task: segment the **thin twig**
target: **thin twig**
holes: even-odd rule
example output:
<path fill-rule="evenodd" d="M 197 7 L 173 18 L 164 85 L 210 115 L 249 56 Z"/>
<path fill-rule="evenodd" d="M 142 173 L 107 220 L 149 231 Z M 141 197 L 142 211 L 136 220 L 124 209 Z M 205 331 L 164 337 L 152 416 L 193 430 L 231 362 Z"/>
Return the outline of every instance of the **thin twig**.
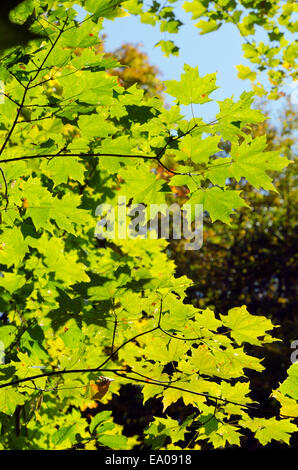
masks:
<path fill-rule="evenodd" d="M 6 201 L 5 210 L 7 210 L 9 202 L 8 195 L 8 187 L 6 178 L 3 170 L 1 166 L 0 168 L 0 171 L 2 175 L 4 183 L 5 188 L 5 192 L 4 197 Z"/>

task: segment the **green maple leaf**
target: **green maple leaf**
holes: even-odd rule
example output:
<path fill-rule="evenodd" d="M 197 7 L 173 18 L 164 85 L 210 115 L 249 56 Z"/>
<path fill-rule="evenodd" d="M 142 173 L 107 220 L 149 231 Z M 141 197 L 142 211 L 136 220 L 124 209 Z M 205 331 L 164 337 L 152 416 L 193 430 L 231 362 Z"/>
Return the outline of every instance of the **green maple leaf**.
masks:
<path fill-rule="evenodd" d="M 181 75 L 181 79 L 179 82 L 175 80 L 165 81 L 167 89 L 167 93 L 176 98 L 177 102 L 183 105 L 187 105 L 194 103 L 202 104 L 211 101 L 208 95 L 213 91 L 217 89 L 216 82 L 216 73 L 210 74 L 203 77 L 199 77 L 198 67 L 193 68 L 187 65 L 184 65 L 184 69 L 185 73 Z"/>
<path fill-rule="evenodd" d="M 209 350 L 204 348 L 205 347 L 201 347 L 192 352 L 193 356 L 192 357 L 191 363 L 198 371 L 200 375 L 202 375 L 201 374 L 210 376 L 217 375 L 216 362 L 216 360 Z"/>
<path fill-rule="evenodd" d="M 189 203 L 194 204 L 203 204 L 203 211 L 208 211 L 212 222 L 215 222 L 216 220 L 220 220 L 230 226 L 230 216 L 233 212 L 233 210 L 244 206 L 249 207 L 245 202 L 240 196 L 240 191 L 232 190 L 228 190 L 224 191 L 217 187 L 213 187 L 205 190 L 201 189 L 193 193 L 189 199 Z"/>
<path fill-rule="evenodd" d="M 9 266 L 15 265 L 16 266 L 21 263 L 25 255 L 28 250 L 28 246 L 24 239 L 23 235 L 18 227 L 8 228 L 0 236 L 0 263 Z"/>
<path fill-rule="evenodd" d="M 236 403 L 243 404 L 252 403 L 252 401 L 247 395 L 250 391 L 248 382 L 239 383 L 239 382 L 234 385 L 223 381 L 221 384 L 221 389 L 222 397 L 227 400 Z M 233 412 L 238 413 L 240 412 L 239 406 L 232 403 L 228 403 L 227 406 L 227 411 L 232 414 Z"/>
<path fill-rule="evenodd" d="M 133 155 L 134 142 L 130 140 L 127 135 L 122 135 L 124 136 L 117 137 L 113 139 L 109 138 L 103 140 L 99 149 L 98 148 L 98 152 L 103 154 L 106 153 L 116 156 L 104 156 L 99 157 L 99 163 L 100 167 L 107 169 L 111 173 L 115 173 L 121 168 L 125 165 L 135 165 L 135 159 L 125 157 L 121 158 L 121 154 L 126 155 Z"/>
<path fill-rule="evenodd" d="M 146 430 L 146 434 L 157 436 L 163 434 L 167 435 L 167 436 L 171 437 L 172 442 L 176 442 L 184 438 L 185 428 L 178 423 L 178 421 L 173 419 L 169 417 L 163 418 L 156 417 L 154 420 Z"/>
<path fill-rule="evenodd" d="M 278 192 L 272 183 L 272 179 L 265 171 L 279 171 L 286 167 L 291 162 L 285 157 L 281 157 L 278 151 L 265 152 L 266 144 L 266 136 L 260 136 L 262 137 L 257 137 L 249 143 L 244 142 L 238 147 L 231 149 L 232 162 L 229 169 L 231 176 L 234 176 L 238 181 L 244 176 L 252 185 L 258 189 L 262 187 L 263 189 Z"/>
<path fill-rule="evenodd" d="M 14 340 L 18 332 L 17 328 L 15 326 L 11 325 L 5 325 L 0 327 L 0 340 L 2 343 L 4 348 L 7 348 Z M 3 352 L 5 351 L 1 351 L 1 353 Z"/>
<path fill-rule="evenodd" d="M 177 390 L 172 388 L 168 388 L 167 390 L 166 388 L 162 394 L 163 411 L 165 411 L 171 404 L 176 402 L 182 397 L 184 392 L 180 391 L 182 390 Z"/>
<path fill-rule="evenodd" d="M 201 29 L 200 34 L 201 35 L 206 34 L 213 31 L 215 31 L 221 26 L 214 20 L 210 19 L 209 21 L 201 20 L 198 22 L 197 22 L 195 26 L 200 29 Z"/>
<path fill-rule="evenodd" d="M 207 169 L 204 173 L 205 178 L 210 180 L 214 185 L 218 185 L 222 187 L 226 185 L 227 178 L 229 178 L 232 176 L 230 170 L 232 158 L 228 157 L 223 158 L 218 158 L 211 161 Z"/>
<path fill-rule="evenodd" d="M 207 309 L 200 312 L 196 312 L 195 316 L 196 322 L 196 326 L 201 326 L 208 329 L 215 331 L 221 326 L 222 326 L 222 322 L 221 321 L 216 319 L 214 313 L 214 312 L 209 309 Z"/>
<path fill-rule="evenodd" d="M 18 405 L 22 405 L 26 402 L 26 397 L 11 387 L 7 387 L 0 390 L 0 412 L 10 415 L 12 415 Z"/>
<path fill-rule="evenodd" d="M 179 146 L 182 151 L 176 154 L 179 158 L 190 158 L 193 162 L 198 163 L 208 163 L 209 159 L 214 153 L 219 152 L 218 144 L 220 140 L 220 136 L 210 136 L 204 139 L 199 136 L 194 137 L 190 135 L 186 135 L 181 141 Z"/>
<path fill-rule="evenodd" d="M 104 18 L 113 19 L 116 15 L 117 17 L 117 7 L 122 4 L 122 0 L 87 0 L 84 5 L 84 6 L 89 12 L 94 14 L 95 18 L 104 17 Z"/>
<path fill-rule="evenodd" d="M 290 419 L 286 419 L 278 420 L 275 417 L 267 419 L 263 418 L 256 418 L 252 419 L 245 417 L 240 423 L 255 433 L 255 438 L 259 440 L 262 445 L 266 445 L 273 440 L 284 442 L 289 444 L 290 437 L 291 433 L 297 431 L 298 427 L 292 423 Z"/>
<path fill-rule="evenodd" d="M 160 46 L 162 51 L 163 51 L 165 57 L 167 57 L 171 55 L 179 55 L 179 48 L 175 45 L 173 41 L 169 40 L 165 41 L 166 40 L 160 40 L 155 46 L 155 47 Z"/>
<path fill-rule="evenodd" d="M 91 46 L 99 42 L 97 35 L 89 34 L 90 30 L 90 26 L 86 23 L 82 23 L 81 27 L 75 29 L 71 28 L 63 34 L 60 44 L 65 47 L 71 48 L 76 48 L 78 47 L 83 48 Z"/>
<path fill-rule="evenodd" d="M 44 174 L 48 175 L 54 182 L 56 186 L 62 183 L 67 183 L 69 178 L 78 181 L 83 184 L 84 180 L 84 173 L 85 169 L 82 163 L 76 158 L 65 156 L 67 157 L 60 157 L 54 158 L 42 166 Z"/>
<path fill-rule="evenodd" d="M 120 176 L 126 181 L 122 186 L 118 194 L 127 195 L 127 203 L 130 197 L 133 197 L 133 203 L 149 203 L 156 204 L 165 202 L 165 193 L 162 189 L 164 184 L 164 180 L 158 180 L 153 172 L 149 172 L 147 167 L 141 166 L 137 167 L 126 167 L 119 171 Z"/>
<path fill-rule="evenodd" d="M 11 294 L 17 290 L 25 284 L 26 280 L 24 276 L 18 275 L 15 273 L 11 273 L 5 272 L 7 273 L 3 273 L 3 277 L 0 277 L 0 286 L 3 286 L 6 290 L 10 292 Z M 0 258 L 1 260 L 1 255 Z"/>
<path fill-rule="evenodd" d="M 37 230 L 41 228 L 46 229 L 52 232 L 54 227 L 51 221 L 55 221 L 59 228 L 66 230 L 71 233 L 75 233 L 74 224 L 75 226 L 75 216 L 77 221 L 81 223 L 89 218 L 87 211 L 77 208 L 81 203 L 81 196 L 68 192 L 61 198 L 55 197 L 42 185 L 40 180 L 36 178 L 29 178 L 27 182 L 23 184 L 22 188 L 23 188 L 22 194 L 27 198 L 28 203 L 28 207 L 26 211 L 26 216 L 31 218 Z"/>
<path fill-rule="evenodd" d="M 238 78 L 243 79 L 248 79 L 252 81 L 254 81 L 256 78 L 256 72 L 252 71 L 248 66 L 245 66 L 241 64 L 239 65 L 237 65 L 236 68 L 238 71 Z"/>
<path fill-rule="evenodd" d="M 167 358 L 167 362 L 175 361 L 178 357 L 183 357 L 189 349 L 189 345 L 183 341 L 171 340 L 169 346 L 168 345 Z"/>
<path fill-rule="evenodd" d="M 226 446 L 227 441 L 229 444 L 240 446 L 240 440 L 241 434 L 239 434 L 239 428 L 235 426 L 233 426 L 229 424 L 219 424 L 217 430 L 212 432 L 209 436 L 209 442 L 211 442 L 215 448 L 222 447 Z"/>
<path fill-rule="evenodd" d="M 91 115 L 81 115 L 78 121 L 78 125 L 83 136 L 91 139 L 95 137 L 107 137 L 108 135 L 113 133 L 115 129 L 112 123 L 109 122 L 101 116 L 96 114 Z"/>
<path fill-rule="evenodd" d="M 298 417 L 298 404 L 297 400 L 292 399 L 287 396 L 283 395 L 280 390 L 275 390 L 272 394 L 273 397 L 277 400 L 278 400 L 281 405 L 280 411 L 280 415 L 286 416 L 297 417 Z"/>
<path fill-rule="evenodd" d="M 206 10 L 206 7 L 201 4 L 203 3 L 199 2 L 195 2 L 195 3 L 191 1 L 185 1 L 183 5 L 183 9 L 187 12 L 191 12 L 192 14 L 192 19 L 196 19 L 203 15 L 203 14 Z"/>
<path fill-rule="evenodd" d="M 296 400 L 298 400 L 298 362 L 295 362 L 295 363 L 291 365 L 287 372 L 288 376 L 285 381 L 281 384 L 280 388 L 279 388 L 282 393 L 291 397 Z"/>
<path fill-rule="evenodd" d="M 220 111 L 216 116 L 216 117 L 219 122 L 219 128 L 224 129 L 227 123 L 235 122 L 240 121 L 242 125 L 247 124 L 256 124 L 262 122 L 266 119 L 263 113 L 259 110 L 251 109 L 254 99 L 253 92 L 243 92 L 240 97 L 239 101 L 234 103 L 233 98 L 228 98 L 223 101 L 219 101 Z"/>
<path fill-rule="evenodd" d="M 274 326 L 269 319 L 262 316 L 251 315 L 247 310 L 246 305 L 241 307 L 236 307 L 229 310 L 228 315 L 220 315 L 222 321 L 225 326 L 231 329 L 231 335 L 236 341 L 240 345 L 244 342 L 257 345 L 261 345 L 262 341 L 257 338 L 262 337 L 266 335 L 266 331 L 271 330 Z"/>

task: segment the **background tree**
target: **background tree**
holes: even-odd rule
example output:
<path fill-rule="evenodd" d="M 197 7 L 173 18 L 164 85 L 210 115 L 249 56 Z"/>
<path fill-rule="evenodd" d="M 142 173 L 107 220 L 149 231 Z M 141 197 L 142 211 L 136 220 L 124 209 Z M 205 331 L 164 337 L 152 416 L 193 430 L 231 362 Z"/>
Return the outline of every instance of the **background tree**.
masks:
<path fill-rule="evenodd" d="M 106 56 L 115 58 L 119 61 L 120 65 L 119 67 L 111 69 L 111 75 L 117 76 L 120 84 L 126 88 L 136 84 L 148 94 L 148 96 L 158 96 L 162 97 L 162 92 L 165 88 L 159 77 L 160 75 L 158 68 L 150 64 L 147 54 L 140 50 L 141 44 L 137 45 L 123 43 L 121 47 L 109 53 L 106 53 Z M 105 38 L 103 38 L 103 47 Z"/>

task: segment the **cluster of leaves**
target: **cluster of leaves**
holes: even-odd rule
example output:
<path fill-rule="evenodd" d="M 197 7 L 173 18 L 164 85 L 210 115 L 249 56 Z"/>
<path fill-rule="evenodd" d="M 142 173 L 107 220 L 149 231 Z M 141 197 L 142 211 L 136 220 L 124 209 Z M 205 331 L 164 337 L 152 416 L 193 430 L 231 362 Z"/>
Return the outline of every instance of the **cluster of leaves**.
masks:
<path fill-rule="evenodd" d="M 262 192 L 254 191 L 244 178 L 238 184 L 231 179 L 230 184 L 234 189 L 242 189 L 245 198 L 252 210 L 244 207 L 238 211 L 228 231 L 221 223 L 211 224 L 206 216 L 204 220 L 204 243 L 199 251 L 185 252 L 183 241 L 171 240 L 171 253 L 177 264 L 177 272 L 180 276 L 186 273 L 194 281 L 194 285 L 188 290 L 188 297 L 192 304 L 201 308 L 210 307 L 217 313 L 245 302 L 250 313 L 261 315 L 265 314 L 276 324 L 280 325 L 276 335 L 283 341 L 265 347 L 261 352 L 256 348 L 251 348 L 250 352 L 266 358 L 267 373 L 253 379 L 253 392 L 255 397 L 262 401 L 285 375 L 290 364 L 291 348 L 295 345 L 297 326 L 296 306 L 297 286 L 295 273 L 297 264 L 296 248 L 297 244 L 297 207 L 295 203 L 297 196 L 297 164 L 295 160 L 295 133 L 297 117 L 290 102 L 278 121 L 283 125 L 280 129 L 265 122 L 260 124 L 253 129 L 253 136 L 266 134 L 269 150 L 277 150 L 283 155 L 295 162 L 286 171 L 274 175 L 274 184 L 278 192 Z M 187 193 L 181 186 L 175 193 L 185 200 Z M 276 406 L 272 403 L 273 411 Z"/>
<path fill-rule="evenodd" d="M 277 99 L 285 94 L 278 88 L 289 80 L 294 81 L 297 77 L 297 43 L 289 41 L 285 36 L 298 31 L 298 24 L 295 20 L 298 9 L 297 4 L 291 0 L 283 2 L 276 0 L 218 0 L 214 1 L 204 0 L 191 0 L 183 2 L 182 7 L 185 12 L 191 13 L 192 19 L 196 21 L 195 25 L 199 30 L 201 35 L 213 32 L 228 23 L 233 24 L 243 39 L 243 56 L 251 62 L 252 68 L 242 64 L 237 66 L 239 79 L 249 79 L 252 83 L 255 94 L 262 96 L 266 95 L 271 99 Z M 181 20 L 181 5 L 177 0 L 144 2 L 140 0 L 129 0 L 123 3 L 123 7 L 132 14 L 139 15 L 142 22 L 148 24 L 160 24 L 160 32 L 177 33 L 183 24 Z M 166 56 L 179 53 L 179 49 L 172 40 L 162 40 L 157 43 L 162 49 Z M 270 83 L 267 90 L 258 79 L 262 72 L 266 73 Z M 256 31 L 262 31 L 266 39 L 257 43 L 254 37 Z"/>
<path fill-rule="evenodd" d="M 204 243 L 201 250 L 187 254 L 183 248 L 183 241 L 173 241 L 173 255 L 178 265 L 179 272 L 188 274 L 193 280 L 200 279 L 200 286 L 193 287 L 197 292 L 198 306 L 213 306 L 221 311 L 235 302 L 243 302 L 251 307 L 252 312 L 260 314 L 264 308 L 277 323 L 288 317 L 294 320 L 296 290 L 294 277 L 296 258 L 295 253 L 297 212 L 295 204 L 297 193 L 297 167 L 295 155 L 295 131 L 297 119 L 293 109 L 291 104 L 279 121 L 284 124 L 281 131 L 265 122 L 260 124 L 253 129 L 254 137 L 266 134 L 269 150 L 278 150 L 280 154 L 292 160 L 293 164 L 285 171 L 274 175 L 274 185 L 278 191 L 255 191 L 244 178 L 238 182 L 230 180 L 230 186 L 236 189 L 241 189 L 247 202 L 253 210 L 247 208 L 239 209 L 228 232 L 222 224 L 212 224 L 206 217 L 205 222 Z M 178 194 L 185 200 L 187 192 L 182 186 Z"/>
<path fill-rule="evenodd" d="M 261 346 L 276 341 L 269 332 L 275 327 L 268 318 L 251 315 L 243 305 L 216 316 L 212 310 L 196 308 L 184 303 L 185 291 L 193 283 L 185 276 L 177 277 L 175 264 L 166 254 L 167 242 L 154 239 L 123 239 L 102 243 L 94 236 L 96 207 L 101 203 L 117 204 L 119 196 L 126 196 L 128 204 L 167 202 L 172 196 L 172 187 L 188 186 L 190 203 L 203 203 L 212 220 L 230 224 L 234 210 L 246 205 L 240 190 L 232 189 L 225 181 L 245 177 L 256 189 L 275 190 L 267 170 L 280 170 L 288 165 L 289 159 L 266 149 L 266 138 L 248 135 L 247 128 L 266 119 L 261 112 L 252 109 L 253 93 L 243 93 L 238 102 L 228 99 L 219 103 L 220 110 L 213 122 L 207 123 L 195 117 L 189 122 L 181 114 L 179 105 L 204 104 L 216 87 L 216 74 L 200 77 L 197 69 L 186 65 L 180 81 L 166 81 L 167 91 L 177 102 L 167 110 L 158 96 L 151 97 L 135 85 L 125 89 L 107 72 L 121 64 L 98 51 L 103 19 L 117 15 L 116 2 L 87 0 L 81 3 L 91 15 L 80 24 L 70 2 L 26 0 L 12 14 L 21 24 L 30 20 L 32 33 L 43 37 L 27 45 L 6 50 L 1 57 L 0 79 L 4 82 L 5 103 L 1 107 L 0 147 L 1 191 L 0 260 L 1 318 L 0 336 L 5 352 L 5 363 L 0 366 L 1 447 L 5 449 L 64 449 L 69 447 L 128 449 L 138 444 L 137 438 L 125 436 L 108 411 L 97 413 L 91 421 L 81 414 L 108 390 L 106 375 L 113 379 L 108 392 L 118 393 L 121 383 L 141 384 L 144 403 L 153 396 L 161 396 L 164 410 L 181 398 L 195 410 L 181 423 L 169 417 L 155 418 L 146 431 L 146 445 L 156 448 L 181 444 L 189 428 L 197 428 L 196 443 L 220 447 L 231 444 L 240 445 L 242 433 L 249 429 L 263 446 L 273 439 L 288 443 L 291 435 L 298 427 L 292 422 L 296 414 L 281 412 L 279 416 L 253 418 L 250 412 L 256 407 L 249 396 L 250 386 L 246 370 L 263 371 L 262 361 L 246 352 L 247 345 Z M 288 382 L 274 393 L 283 409 L 293 408 L 296 398 L 291 385 L 296 372 L 291 369 Z M 231 141 L 231 154 L 220 153 L 214 157 L 221 139 Z M 158 176 L 160 167 L 171 175 L 168 182 Z"/>
<path fill-rule="evenodd" d="M 136 84 L 150 96 L 159 96 L 162 100 L 164 87 L 162 81 L 157 77 L 161 74 L 158 68 L 150 64 L 149 59 L 146 53 L 140 50 L 140 45 L 135 45 L 127 43 L 122 44 L 121 47 L 111 52 L 107 52 L 105 46 L 106 36 L 104 33 L 101 37 L 101 42 L 95 46 L 94 50 L 104 58 L 110 60 L 112 68 L 107 70 L 110 75 L 118 77 L 118 85 L 128 88 Z M 78 57 L 83 53 L 84 48 L 77 47 L 75 53 Z"/>

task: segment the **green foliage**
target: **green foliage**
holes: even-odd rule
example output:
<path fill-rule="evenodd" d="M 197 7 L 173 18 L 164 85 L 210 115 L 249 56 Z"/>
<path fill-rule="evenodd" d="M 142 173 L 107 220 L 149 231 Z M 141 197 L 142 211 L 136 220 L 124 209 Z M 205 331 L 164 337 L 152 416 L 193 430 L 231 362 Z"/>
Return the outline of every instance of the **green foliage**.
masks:
<path fill-rule="evenodd" d="M 296 3 L 291 0 L 283 2 L 276 0 L 263 1 L 257 0 L 248 1 L 244 0 L 218 0 L 214 1 L 198 0 L 185 1 L 181 4 L 176 0 L 171 0 L 170 5 L 161 1 L 144 2 L 140 0 L 130 0 L 123 2 L 123 8 L 131 14 L 140 16 L 142 22 L 154 25 L 159 23 L 161 32 L 176 33 L 182 25 L 181 19 L 181 7 L 186 12 L 191 15 L 191 19 L 196 21 L 195 26 L 199 31 L 200 35 L 209 34 L 230 23 L 237 29 L 242 42 L 243 56 L 251 62 L 251 67 L 241 64 L 237 66 L 239 79 L 249 79 L 252 83 L 255 93 L 261 96 L 265 95 L 271 99 L 277 99 L 285 94 L 278 89 L 282 84 L 297 78 L 297 42 L 288 40 L 288 36 L 295 33 L 298 29 L 296 15 L 298 8 Z M 179 50 L 172 41 L 164 40 L 157 43 L 167 57 L 170 53 L 177 54 Z M 262 31 L 266 38 L 265 42 L 256 42 L 254 36 L 258 29 Z M 257 80 L 266 73 L 270 84 L 269 87 L 265 87 Z"/>
<path fill-rule="evenodd" d="M 91 15 L 79 24 L 70 1 L 62 5 L 54 1 L 25 2 L 23 21 L 31 15 L 33 31 L 41 30 L 45 36 L 23 47 L 7 49 L 1 60 L 0 77 L 5 83 L 5 106 L 0 105 L 1 122 L 0 133 L 1 197 L 0 254 L 2 308 L 0 335 L 5 345 L 5 364 L 0 365 L 0 412 L 2 424 L 0 442 L 3 449 L 131 448 L 139 444 L 160 448 L 171 442 L 185 448 L 184 439 L 191 425 L 199 429 L 195 442 L 218 447 L 241 444 L 246 428 L 250 429 L 263 446 L 272 438 L 288 443 L 290 435 L 297 428 L 290 417 L 252 418 L 249 413 L 253 407 L 247 370 L 261 372 L 264 368 L 260 360 L 246 352 L 249 344 L 262 346 L 276 340 L 271 334 L 274 326 L 268 318 L 251 316 L 244 305 L 215 317 L 211 310 L 195 308 L 184 303 L 186 289 L 193 283 L 185 276 L 175 277 L 175 265 L 166 252 L 167 244 L 164 240 L 123 239 L 102 243 L 94 236 L 97 204 L 104 202 L 117 205 L 118 195 L 124 195 L 134 203 L 167 202 L 171 197 L 171 177 L 167 183 L 159 177 L 160 170 L 167 170 L 172 178 L 181 177 L 188 188 L 190 201 L 203 202 L 212 219 L 231 224 L 233 211 L 246 204 L 240 192 L 230 188 L 225 179 L 247 177 L 256 188 L 272 188 L 267 172 L 270 157 L 270 169 L 281 170 L 290 161 L 265 151 L 266 143 L 250 137 L 245 131 L 249 125 L 266 119 L 259 111 L 252 109 L 252 93 L 244 93 L 237 103 L 227 100 L 220 104 L 220 112 L 210 124 L 195 117 L 189 122 L 180 113 L 180 104 L 205 103 L 215 88 L 215 76 L 200 77 L 197 69 L 186 66 L 180 82 L 171 81 L 166 84 L 178 103 L 169 111 L 158 96 L 150 97 L 134 85 L 125 90 L 108 71 L 112 65 L 97 49 L 103 19 L 122 14 L 117 1 L 101 2 L 89 0 L 81 3 Z M 129 382 L 141 385 L 144 403 L 153 397 L 161 397 L 166 413 L 169 405 L 180 399 L 194 410 L 181 425 L 170 416 L 154 419 L 145 433 L 145 443 L 124 435 L 121 428 L 106 411 L 86 420 L 83 411 L 98 405 L 90 392 L 94 384 L 104 385 L 103 373 L 114 379 L 103 400 L 107 400 L 111 393 L 117 394 L 122 384 Z M 219 153 L 214 159 L 214 149 L 220 138 L 232 140 L 231 157 Z M 162 11 L 164 31 L 176 32 L 171 7 Z M 202 142 L 204 159 L 196 155 L 191 139 Z M 128 2 L 131 8 L 138 10 L 138 2 Z M 204 142 L 212 142 L 209 156 Z M 172 159 L 172 171 L 167 168 L 168 159 Z M 257 177 L 252 177 L 255 164 L 258 168 Z M 214 171 L 216 182 L 210 178 Z"/>

